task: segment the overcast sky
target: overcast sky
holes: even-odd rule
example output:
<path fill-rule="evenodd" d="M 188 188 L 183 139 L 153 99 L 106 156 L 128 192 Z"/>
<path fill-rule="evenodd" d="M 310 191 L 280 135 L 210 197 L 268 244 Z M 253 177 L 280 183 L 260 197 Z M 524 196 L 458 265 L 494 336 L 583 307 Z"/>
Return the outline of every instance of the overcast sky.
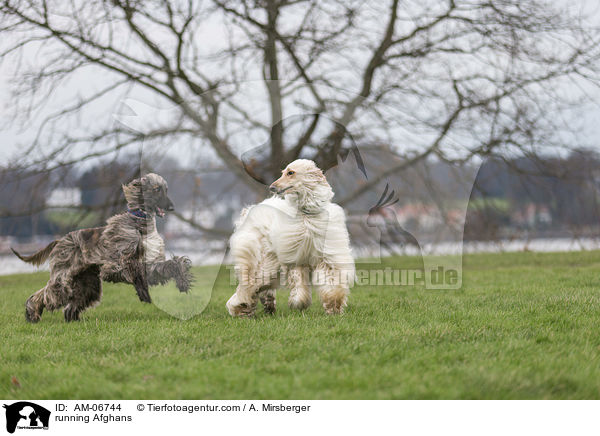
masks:
<path fill-rule="evenodd" d="M 13 81 L 19 78 L 12 75 L 13 66 L 6 62 L 0 65 L 0 101 L 2 101 L 2 123 L 0 127 L 0 142 L 3 152 L 0 156 L 0 164 L 4 163 L 22 150 L 23 144 L 29 143 L 36 133 L 36 125 L 44 116 L 65 106 L 79 92 L 102 83 L 106 83 L 107 79 L 92 71 L 82 71 L 68 81 L 55 89 L 48 104 L 36 113 L 36 117 L 31 121 L 21 126 L 17 123 L 11 122 L 10 117 L 12 113 L 11 101 L 12 97 Z M 597 87 L 588 84 L 584 90 L 589 96 L 589 100 L 584 107 L 576 108 L 571 115 L 573 123 L 586 145 L 594 145 L 600 137 L 600 93 Z M 112 99 L 100 100 L 81 122 L 80 127 L 85 128 L 88 123 L 108 123 L 115 122 L 115 115 L 118 111 L 119 105 Z M 169 107 L 162 107 L 162 112 L 156 110 L 156 101 L 149 92 L 139 91 L 131 97 L 140 102 L 135 109 L 141 117 L 169 117 Z M 596 0 L 578 0 L 582 6 L 583 14 L 600 26 L 600 2 Z M 222 29 L 215 23 L 207 24 L 203 31 L 207 41 L 222 39 Z M 247 138 L 249 149 L 266 141 L 268 137 L 258 134 Z M 580 92 L 580 87 L 566 85 L 564 92 Z M 31 49 L 27 55 L 34 58 L 37 54 Z M 123 116 L 117 116 L 123 121 L 128 122 Z M 360 59 L 352 60 L 360 65 Z M 135 125 L 136 121 L 130 118 L 131 123 Z M 255 84 L 262 88 L 262 83 Z"/>

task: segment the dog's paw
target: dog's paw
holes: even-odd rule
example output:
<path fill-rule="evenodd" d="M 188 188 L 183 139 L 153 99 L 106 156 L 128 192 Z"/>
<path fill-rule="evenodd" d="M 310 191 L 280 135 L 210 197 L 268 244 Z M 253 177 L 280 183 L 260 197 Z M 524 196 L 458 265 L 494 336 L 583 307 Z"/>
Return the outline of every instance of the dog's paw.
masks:
<path fill-rule="evenodd" d="M 187 293 L 191 288 L 194 278 L 189 268 L 180 272 L 176 278 L 176 286 L 180 292 L 184 292 Z"/>
<path fill-rule="evenodd" d="M 187 293 L 191 288 L 194 279 L 193 275 L 190 270 L 192 265 L 191 261 L 188 257 L 184 256 L 175 256 L 172 260 L 173 270 L 170 274 L 174 279 L 177 287 L 180 292 Z"/>
<path fill-rule="evenodd" d="M 184 264 L 187 269 L 190 269 L 192 265 L 192 263 L 188 256 L 182 256 L 181 258 L 181 262 Z"/>
<path fill-rule="evenodd" d="M 41 315 L 33 311 L 32 311 L 27 307 L 26 306 L 25 317 L 26 321 L 30 323 L 38 323 L 41 319 Z"/>
<path fill-rule="evenodd" d="M 64 318 L 66 322 L 79 321 L 80 310 L 78 308 L 74 307 L 69 304 L 63 309 Z"/>
<path fill-rule="evenodd" d="M 32 323 L 36 323 L 40 321 L 43 309 L 43 307 L 39 304 L 36 305 L 33 301 L 31 297 L 27 301 L 25 305 L 26 310 L 25 311 L 25 315 L 26 321 Z"/>
<path fill-rule="evenodd" d="M 180 279 L 176 281 L 176 286 L 178 290 L 182 293 L 188 293 L 191 288 L 191 284 L 193 279 L 194 278 L 190 275 L 189 279 Z"/>
<path fill-rule="evenodd" d="M 339 315 L 343 313 L 345 308 L 347 304 L 345 299 L 339 299 L 333 300 L 323 302 L 323 307 L 325 310 L 326 314 L 331 315 Z"/>
<path fill-rule="evenodd" d="M 251 318 L 255 315 L 256 309 L 256 303 L 252 304 L 247 303 L 239 301 L 235 293 L 228 301 L 226 304 L 229 314 L 233 317 Z"/>
<path fill-rule="evenodd" d="M 304 300 L 301 296 L 295 295 L 290 295 L 289 299 L 288 300 L 288 305 L 290 309 L 302 311 L 306 309 L 310 306 L 312 302 L 311 299 L 304 298 Z"/>
<path fill-rule="evenodd" d="M 152 302 L 152 300 L 149 294 L 145 295 L 138 295 L 139 299 L 141 302 L 151 304 Z"/>
<path fill-rule="evenodd" d="M 140 301 L 146 303 L 152 303 L 152 299 L 151 298 L 148 290 L 146 289 L 147 290 L 142 290 L 137 294 Z"/>
<path fill-rule="evenodd" d="M 254 307 L 246 303 L 242 303 L 228 311 L 231 313 L 229 314 L 235 317 L 247 318 L 251 318 L 255 316 L 256 309 L 255 305 Z"/>
<path fill-rule="evenodd" d="M 190 269 L 192 265 L 192 263 L 188 256 L 175 256 L 171 259 L 180 265 L 185 269 Z"/>
<path fill-rule="evenodd" d="M 264 313 L 268 315 L 274 315 L 276 312 L 276 308 L 275 304 L 266 304 L 268 305 L 264 305 Z"/>
<path fill-rule="evenodd" d="M 276 300 L 274 296 L 272 295 L 267 295 L 261 294 L 260 296 L 260 300 L 263 306 L 264 312 L 266 314 L 271 315 L 275 313 L 276 311 Z"/>
<path fill-rule="evenodd" d="M 139 299 L 141 302 L 150 303 L 152 302 L 149 292 L 148 287 L 148 285 L 146 281 L 140 278 L 136 278 L 134 281 L 134 286 Z"/>

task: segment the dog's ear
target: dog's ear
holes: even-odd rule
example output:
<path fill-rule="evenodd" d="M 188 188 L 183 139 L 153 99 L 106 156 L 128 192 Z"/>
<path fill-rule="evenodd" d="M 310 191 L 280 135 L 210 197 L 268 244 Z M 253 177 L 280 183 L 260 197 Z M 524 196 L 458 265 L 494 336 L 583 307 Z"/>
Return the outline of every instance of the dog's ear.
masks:
<path fill-rule="evenodd" d="M 140 179 L 135 179 L 133 180 L 127 184 L 122 185 L 123 192 L 127 190 L 130 191 L 136 190 L 134 189 L 139 188 L 143 185 L 142 184 Z"/>
<path fill-rule="evenodd" d="M 125 197 L 128 202 L 138 198 L 142 193 L 141 189 L 142 187 L 142 183 L 141 179 L 135 179 L 125 185 L 122 185 L 122 189 Z"/>
<path fill-rule="evenodd" d="M 311 173 L 313 178 L 320 183 L 325 184 L 329 186 L 329 184 L 324 173 L 320 168 L 316 167 Z"/>

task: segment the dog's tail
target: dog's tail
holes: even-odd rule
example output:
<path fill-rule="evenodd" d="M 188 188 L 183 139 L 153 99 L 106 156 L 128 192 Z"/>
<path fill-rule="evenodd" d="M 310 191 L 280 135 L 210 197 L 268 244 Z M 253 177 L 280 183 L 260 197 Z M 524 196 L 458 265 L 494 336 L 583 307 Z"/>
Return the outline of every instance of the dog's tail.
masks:
<path fill-rule="evenodd" d="M 25 262 L 33 264 L 37 266 L 41 265 L 47 260 L 58 241 L 55 240 L 43 249 L 29 256 L 23 256 L 11 247 L 12 252 L 20 259 Z"/>

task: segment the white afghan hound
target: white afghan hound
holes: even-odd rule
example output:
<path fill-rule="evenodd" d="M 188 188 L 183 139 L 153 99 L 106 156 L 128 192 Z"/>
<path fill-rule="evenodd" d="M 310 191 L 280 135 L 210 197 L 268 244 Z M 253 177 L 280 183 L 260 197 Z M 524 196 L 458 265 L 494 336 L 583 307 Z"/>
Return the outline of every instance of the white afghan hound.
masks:
<path fill-rule="evenodd" d="M 235 293 L 228 301 L 226 305 L 231 316 L 254 316 L 259 297 L 267 313 L 275 312 L 275 293 L 279 279 L 284 277 L 290 290 L 289 307 L 301 310 L 310 306 L 312 300 L 311 283 L 318 290 L 325 311 L 329 314 L 341 314 L 346 305 L 350 287 L 354 281 L 354 262 L 351 252 L 344 211 L 340 206 L 331 202 L 334 194 L 323 173 L 312 160 L 300 159 L 289 164 L 280 177 L 269 187 L 276 195 L 258 204 L 243 210 L 230 241 L 231 253 L 234 259 L 236 275 L 239 283 Z"/>

